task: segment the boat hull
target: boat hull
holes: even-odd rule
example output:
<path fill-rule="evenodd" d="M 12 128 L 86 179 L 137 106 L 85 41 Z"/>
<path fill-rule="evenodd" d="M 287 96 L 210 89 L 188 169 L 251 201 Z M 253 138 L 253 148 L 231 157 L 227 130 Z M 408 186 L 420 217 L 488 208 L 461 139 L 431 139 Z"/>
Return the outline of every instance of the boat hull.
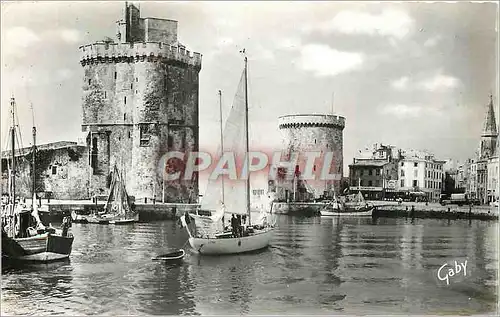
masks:
<path fill-rule="evenodd" d="M 139 221 L 139 216 L 138 214 L 131 218 L 125 218 L 113 219 L 109 221 L 110 224 L 121 225 L 131 224 Z"/>
<path fill-rule="evenodd" d="M 9 246 L 5 250 L 5 254 L 1 254 L 8 259 L 19 261 L 49 262 L 67 259 L 71 254 L 74 237 L 72 236 L 64 237 L 52 234 L 45 233 L 34 237 L 14 239 L 7 237 L 2 237 L 2 249 L 2 253 L 4 253 L 4 246 Z"/>
<path fill-rule="evenodd" d="M 236 254 L 254 251 L 268 247 L 273 236 L 274 229 L 265 229 L 267 230 L 258 231 L 251 235 L 238 238 L 200 238 L 190 237 L 189 242 L 194 251 L 200 254 L 213 255 L 232 254 Z"/>
<path fill-rule="evenodd" d="M 367 209 L 366 208 L 358 211 L 354 210 L 350 211 L 349 210 L 345 211 L 338 211 L 328 210 L 324 209 L 320 211 L 321 216 L 343 216 L 343 217 L 347 216 L 351 217 L 368 216 L 372 216 L 373 211 L 373 207 Z"/>

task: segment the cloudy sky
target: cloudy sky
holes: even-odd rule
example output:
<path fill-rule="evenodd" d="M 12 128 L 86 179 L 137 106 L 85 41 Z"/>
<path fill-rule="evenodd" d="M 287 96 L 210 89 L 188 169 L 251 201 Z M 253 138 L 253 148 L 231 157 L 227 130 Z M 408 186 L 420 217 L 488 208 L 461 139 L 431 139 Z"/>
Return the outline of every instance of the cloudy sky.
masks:
<path fill-rule="evenodd" d="M 254 147 L 279 147 L 282 140 L 277 125 L 277 116 L 296 113 L 335 113 L 346 117 L 346 127 L 344 131 L 344 172 L 358 150 L 376 143 L 433 151 L 440 159 L 463 159 L 473 155 L 477 147 L 490 92 L 497 106 L 497 41 L 496 25 L 497 5 L 493 3 L 458 3 L 454 4 L 311 2 L 304 3 L 234 2 L 145 3 L 141 2 L 141 15 L 179 20 L 179 39 L 189 49 L 203 54 L 203 63 L 200 75 L 200 144 L 208 147 L 218 140 L 218 90 L 222 89 L 225 117 L 230 108 L 243 65 L 239 50 L 246 47 L 249 59 L 251 136 Z M 33 106 L 40 143 L 78 139 L 81 129 L 81 88 L 83 72 L 79 62 L 78 46 L 115 36 L 115 21 L 121 17 L 124 2 L 66 2 L 2 3 L 2 130 L 2 146 L 6 141 L 9 97 L 15 93 L 18 104 L 24 144 L 29 145 L 32 120 L 30 102 Z"/>

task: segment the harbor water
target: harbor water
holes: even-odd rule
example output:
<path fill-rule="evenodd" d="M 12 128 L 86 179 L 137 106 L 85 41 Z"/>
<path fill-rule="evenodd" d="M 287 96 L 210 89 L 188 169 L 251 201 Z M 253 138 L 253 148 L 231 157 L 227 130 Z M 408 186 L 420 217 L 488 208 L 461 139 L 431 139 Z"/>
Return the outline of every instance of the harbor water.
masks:
<path fill-rule="evenodd" d="M 173 221 L 134 224 L 127 226 L 84 224 L 73 224 L 72 231 L 75 237 L 70 262 L 2 267 L 2 314 L 43 315 L 63 314 L 68 315 L 96 314 L 103 315 L 174 314 L 178 315 L 207 314 L 376 314 L 467 314 L 494 313 L 497 309 L 498 223 L 493 221 L 380 218 L 376 219 L 309 218 L 283 216 L 278 217 L 275 235 L 270 248 L 251 254 L 228 256 L 200 256 L 188 251 L 183 261 L 177 264 L 168 264 L 150 260 L 170 248 L 183 248 L 188 234 Z M 448 262 L 445 272 L 455 267 L 455 263 L 467 263 L 465 276 L 463 269 L 449 278 L 449 284 L 438 278 L 438 269 Z"/>

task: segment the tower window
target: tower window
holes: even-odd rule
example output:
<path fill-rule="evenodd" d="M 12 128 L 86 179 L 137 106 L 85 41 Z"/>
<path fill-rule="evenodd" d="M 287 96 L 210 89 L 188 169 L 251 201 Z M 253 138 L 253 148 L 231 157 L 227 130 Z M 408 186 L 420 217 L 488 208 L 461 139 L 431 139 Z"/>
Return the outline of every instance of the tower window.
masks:
<path fill-rule="evenodd" d="M 97 158 L 98 152 L 97 143 L 97 139 L 95 136 L 92 140 L 91 159 L 90 163 L 93 170 L 93 174 L 95 175 L 97 171 Z"/>
<path fill-rule="evenodd" d="M 167 145 L 170 150 L 173 146 L 173 136 L 171 135 L 168 136 Z"/>
<path fill-rule="evenodd" d="M 136 77 L 136 82 L 138 82 L 138 77 Z"/>
<path fill-rule="evenodd" d="M 56 175 L 57 173 L 57 167 L 58 166 L 54 165 L 52 167 L 52 175 Z"/>
<path fill-rule="evenodd" d="M 123 116 L 123 120 L 126 120 L 126 113 L 124 113 Z"/>
<path fill-rule="evenodd" d="M 91 85 L 91 79 L 88 79 L 88 85 Z"/>
<path fill-rule="evenodd" d="M 128 131 L 128 138 L 131 138 L 131 133 L 132 132 Z"/>
<path fill-rule="evenodd" d="M 149 126 L 147 125 L 141 125 L 140 128 L 140 146 L 143 147 L 148 147 L 150 144 L 150 139 Z"/>
<path fill-rule="evenodd" d="M 128 103 L 127 102 L 127 97 L 125 95 L 124 100 L 124 104 Z"/>
<path fill-rule="evenodd" d="M 317 141 L 318 140 L 314 139 L 314 144 L 318 143 L 317 142 Z"/>
<path fill-rule="evenodd" d="M 131 82 L 130 87 L 131 91 L 133 88 L 133 84 Z"/>
<path fill-rule="evenodd" d="M 116 81 L 117 77 L 117 72 L 114 72 L 114 78 Z"/>

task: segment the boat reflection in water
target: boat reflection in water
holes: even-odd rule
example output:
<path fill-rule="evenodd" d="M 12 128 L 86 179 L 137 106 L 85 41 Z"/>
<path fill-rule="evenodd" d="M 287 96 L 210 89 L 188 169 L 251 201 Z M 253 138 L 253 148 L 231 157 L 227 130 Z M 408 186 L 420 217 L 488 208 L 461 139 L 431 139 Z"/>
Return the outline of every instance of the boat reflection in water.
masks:
<path fill-rule="evenodd" d="M 202 314 L 206 315 L 267 314 L 380 314 L 491 314 L 496 310 L 498 252 L 496 236 L 499 224 L 494 222 L 458 220 L 454 221 L 426 219 L 364 218 L 300 218 L 279 215 L 274 238 L 268 248 L 256 253 L 222 256 L 202 256 L 188 251 L 180 264 L 161 263 L 150 259 L 169 249 L 182 248 L 188 238 L 187 233 L 174 222 L 137 223 L 129 226 L 97 226 L 90 224 L 74 224 L 72 229 L 76 238 L 70 262 L 48 269 L 17 268 L 4 270 L 2 276 L 2 314 L 129 315 L 160 314 L 165 315 Z M 456 278 L 447 285 L 437 279 L 436 272 L 442 264 L 468 259 L 467 277 Z"/>

